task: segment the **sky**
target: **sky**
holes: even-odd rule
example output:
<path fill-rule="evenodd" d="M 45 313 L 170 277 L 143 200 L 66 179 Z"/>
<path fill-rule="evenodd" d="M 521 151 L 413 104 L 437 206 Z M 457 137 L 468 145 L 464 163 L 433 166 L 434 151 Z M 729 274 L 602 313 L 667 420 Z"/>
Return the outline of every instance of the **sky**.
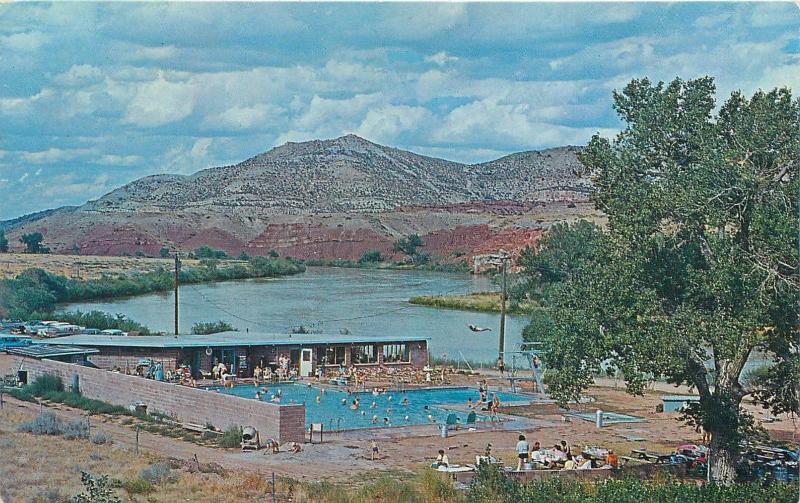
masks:
<path fill-rule="evenodd" d="M 611 137 L 621 126 L 611 107 L 611 94 L 635 77 L 655 80 L 715 76 L 720 100 L 734 90 L 747 92 L 787 85 L 800 94 L 800 8 L 792 3 L 541 3 L 534 4 L 384 3 L 273 4 L 263 3 L 0 3 L 0 220 L 63 205 L 82 204 L 139 177 L 157 173 L 190 173 L 213 166 L 233 164 L 288 141 L 334 138 L 351 132 L 381 144 L 463 162 L 487 161 L 516 151 L 585 144 L 594 132 Z"/>

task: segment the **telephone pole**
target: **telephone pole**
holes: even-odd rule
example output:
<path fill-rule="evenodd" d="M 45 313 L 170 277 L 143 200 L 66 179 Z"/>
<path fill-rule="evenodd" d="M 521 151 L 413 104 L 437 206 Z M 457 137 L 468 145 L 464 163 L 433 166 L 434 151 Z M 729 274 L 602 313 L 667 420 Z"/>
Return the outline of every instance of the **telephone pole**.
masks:
<path fill-rule="evenodd" d="M 179 254 L 176 250 L 175 257 L 174 284 L 174 335 L 177 337 L 179 333 L 179 299 L 178 295 L 179 279 L 179 275 L 181 264 L 179 258 Z"/>
<path fill-rule="evenodd" d="M 511 257 L 504 250 L 500 250 L 499 254 L 491 257 L 490 263 L 500 266 L 502 275 L 501 309 L 499 340 L 499 358 L 503 358 L 505 351 L 505 319 L 506 313 L 507 283 L 506 279 L 507 273 L 507 264 Z"/>

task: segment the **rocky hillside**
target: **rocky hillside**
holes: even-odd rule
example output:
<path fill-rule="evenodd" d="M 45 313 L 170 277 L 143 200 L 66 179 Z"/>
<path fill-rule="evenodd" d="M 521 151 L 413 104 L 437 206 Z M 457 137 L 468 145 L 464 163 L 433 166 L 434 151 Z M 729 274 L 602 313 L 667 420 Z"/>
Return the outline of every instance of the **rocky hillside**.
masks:
<path fill-rule="evenodd" d="M 232 252 L 264 253 L 274 248 L 302 258 L 358 258 L 366 249 L 378 249 L 391 255 L 391 243 L 398 237 L 414 232 L 430 236 L 430 252 L 441 255 L 457 252 L 460 257 L 482 248 L 493 248 L 492 237 L 519 235 L 526 242 L 552 221 L 593 213 L 587 202 L 589 182 L 577 175 L 580 167 L 575 146 L 513 154 L 491 162 L 469 165 L 425 156 L 376 144 L 350 134 L 333 140 L 288 143 L 232 166 L 206 169 L 189 176 L 158 175 L 141 178 L 83 206 L 17 219 L 10 236 L 36 230 L 46 235 L 45 243 L 55 251 L 69 251 L 77 247 L 85 254 L 157 253 L 163 245 L 187 250 L 205 244 Z"/>

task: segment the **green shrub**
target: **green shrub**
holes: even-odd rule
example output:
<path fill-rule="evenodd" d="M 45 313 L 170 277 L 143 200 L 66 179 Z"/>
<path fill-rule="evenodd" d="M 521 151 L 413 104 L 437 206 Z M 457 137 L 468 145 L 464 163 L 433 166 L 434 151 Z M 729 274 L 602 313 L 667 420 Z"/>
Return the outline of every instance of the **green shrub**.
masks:
<path fill-rule="evenodd" d="M 93 444 L 98 445 L 110 444 L 114 441 L 112 435 L 104 431 L 100 431 L 91 436 L 91 441 Z"/>
<path fill-rule="evenodd" d="M 31 421 L 21 423 L 18 427 L 19 431 L 31 433 L 37 435 L 61 435 L 63 431 L 63 423 L 53 411 L 44 410 Z"/>
<path fill-rule="evenodd" d="M 81 419 L 76 419 L 76 420 L 65 422 L 62 427 L 62 434 L 65 438 L 70 440 L 79 439 L 87 439 L 89 436 L 89 428 L 87 422 Z"/>
<path fill-rule="evenodd" d="M 64 392 L 64 386 L 60 377 L 52 374 L 44 374 L 37 377 L 32 384 L 29 385 L 28 390 L 32 395 L 41 396 L 48 392 Z"/>
<path fill-rule="evenodd" d="M 236 328 L 222 320 L 216 321 L 218 322 L 195 323 L 192 327 L 191 333 L 197 335 L 206 335 L 229 331 L 236 331 Z"/>
<path fill-rule="evenodd" d="M 155 463 L 141 470 L 139 477 L 142 480 L 154 485 L 164 483 L 177 481 L 178 475 L 173 473 L 170 466 L 165 463 Z"/>
<path fill-rule="evenodd" d="M 86 490 L 86 492 L 69 499 L 66 503 L 121 503 L 120 498 L 116 495 L 111 482 L 107 476 L 95 477 L 87 472 L 81 472 L 81 480 Z"/>
<path fill-rule="evenodd" d="M 153 485 L 149 482 L 140 478 L 125 480 L 122 486 L 125 491 L 129 494 L 147 494 L 153 491 Z"/>
<path fill-rule="evenodd" d="M 369 263 L 375 263 L 382 262 L 383 258 L 379 250 L 372 250 L 371 251 L 367 251 L 363 253 L 358 262 L 364 264 Z"/>
<path fill-rule="evenodd" d="M 234 426 L 229 428 L 221 435 L 217 436 L 217 442 L 220 447 L 227 448 L 233 448 L 240 447 L 241 443 L 242 433 L 242 428 L 239 426 Z"/>

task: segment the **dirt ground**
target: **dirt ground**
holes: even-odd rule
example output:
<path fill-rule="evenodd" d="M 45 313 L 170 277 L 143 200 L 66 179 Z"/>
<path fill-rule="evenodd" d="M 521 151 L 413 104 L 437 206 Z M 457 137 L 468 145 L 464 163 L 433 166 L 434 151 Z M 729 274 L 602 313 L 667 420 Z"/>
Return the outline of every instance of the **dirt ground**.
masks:
<path fill-rule="evenodd" d="M 590 402 L 576 405 L 572 411 L 593 413 L 597 409 L 628 414 L 643 418 L 645 422 L 613 424 L 597 430 L 595 423 L 570 416 L 554 404 L 538 404 L 502 408 L 504 421 L 498 425 L 480 424 L 474 432 L 463 428 L 443 439 L 434 425 L 372 430 L 358 430 L 327 435 L 323 444 L 305 444 L 302 453 L 241 452 L 237 449 L 222 449 L 202 446 L 186 441 L 140 431 L 139 446 L 142 457 L 196 459 L 201 463 L 217 463 L 228 470 L 275 474 L 303 481 L 325 480 L 348 483 L 375 471 L 418 471 L 428 465 L 440 448 L 446 450 L 452 463 L 474 463 L 476 455 L 483 454 L 488 444 L 492 445 L 492 453 L 509 464 L 515 462 L 514 446 L 521 432 L 532 442 L 538 441 L 544 446 L 551 446 L 563 439 L 575 447 L 595 445 L 613 449 L 620 455 L 628 455 L 632 449 L 642 447 L 667 454 L 682 443 L 701 443 L 701 434 L 677 421 L 678 414 L 656 413 L 661 394 L 687 392 L 665 384 L 656 384 L 642 396 L 630 396 L 614 381 L 602 380 L 586 392 Z M 93 431 L 104 430 L 113 436 L 116 448 L 132 453 L 136 440 L 136 432 L 132 426 L 122 424 L 123 418 L 92 416 Z M 4 424 L 35 416 L 40 406 L 7 398 L 4 408 L 0 413 L 0 421 Z M 799 426 L 789 417 L 780 417 L 777 421 L 763 424 L 773 438 L 797 442 Z M 477 377 L 453 375 L 453 384 L 474 386 L 478 379 L 487 378 L 490 387 L 507 389 L 507 382 L 490 375 Z M 85 418 L 85 412 L 56 404 L 52 409 L 65 418 Z M 3 463 L 25 459 L 25 449 L 10 450 L 3 448 Z M 380 450 L 378 460 L 370 461 L 370 442 L 377 441 Z M 758 419 L 767 415 L 762 409 L 751 408 Z M 70 479 L 73 486 L 80 476 L 75 471 Z M 61 458 L 71 454 L 52 453 Z"/>

